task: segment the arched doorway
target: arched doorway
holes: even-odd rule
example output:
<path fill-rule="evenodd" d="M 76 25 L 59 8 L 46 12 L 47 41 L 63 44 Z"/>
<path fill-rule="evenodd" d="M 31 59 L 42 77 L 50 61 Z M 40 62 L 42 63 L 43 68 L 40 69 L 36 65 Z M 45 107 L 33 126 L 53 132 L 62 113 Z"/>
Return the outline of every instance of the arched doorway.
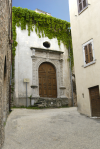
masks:
<path fill-rule="evenodd" d="M 46 97 L 53 98 L 57 98 L 57 88 L 56 75 L 56 71 L 54 67 L 51 63 L 50 63 L 45 62 L 41 64 L 39 68 L 39 93 L 40 97 Z"/>

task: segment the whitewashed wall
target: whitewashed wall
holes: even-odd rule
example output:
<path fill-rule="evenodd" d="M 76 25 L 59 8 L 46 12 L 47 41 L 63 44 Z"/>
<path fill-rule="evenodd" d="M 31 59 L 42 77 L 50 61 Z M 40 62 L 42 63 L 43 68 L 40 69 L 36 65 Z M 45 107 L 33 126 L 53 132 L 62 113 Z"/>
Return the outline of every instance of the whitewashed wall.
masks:
<path fill-rule="evenodd" d="M 47 41 L 49 42 L 51 46 L 48 49 L 52 50 L 63 51 L 63 85 L 64 86 L 66 87 L 65 95 L 66 97 L 70 97 L 70 78 L 69 67 L 69 63 L 67 59 L 68 59 L 68 51 L 62 43 L 61 44 L 60 48 L 59 48 L 57 39 L 48 39 L 47 37 L 45 38 L 39 38 L 36 34 L 34 29 L 33 33 L 32 31 L 29 37 L 28 35 L 28 31 L 26 30 L 21 30 L 21 28 L 20 27 L 16 27 L 17 35 L 17 40 L 18 44 L 16 49 L 15 64 L 15 97 L 16 99 L 18 98 L 25 97 L 26 95 L 26 87 L 24 82 L 23 81 L 24 78 L 29 78 L 30 82 L 28 84 L 28 96 L 32 95 L 33 89 L 31 89 L 32 81 L 32 57 L 31 59 L 32 54 L 32 50 L 29 48 L 32 47 L 42 48 L 47 49 L 43 46 L 43 42 Z M 18 101 L 16 100 L 16 104 L 18 104 Z"/>

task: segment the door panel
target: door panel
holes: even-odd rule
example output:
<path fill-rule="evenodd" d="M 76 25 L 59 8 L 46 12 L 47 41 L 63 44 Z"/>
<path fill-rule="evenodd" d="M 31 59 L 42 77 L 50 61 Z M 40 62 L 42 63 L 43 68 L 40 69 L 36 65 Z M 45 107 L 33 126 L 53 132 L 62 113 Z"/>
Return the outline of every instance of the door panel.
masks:
<path fill-rule="evenodd" d="M 57 90 L 56 75 L 56 71 L 53 65 L 49 63 L 42 63 L 39 68 L 39 93 L 40 97 L 47 97 L 56 98 L 57 96 Z"/>
<path fill-rule="evenodd" d="M 100 117 L 100 101 L 99 90 L 99 86 L 95 86 L 97 87 L 93 87 L 89 89 L 90 94 L 91 106 L 92 116 L 96 116 Z"/>

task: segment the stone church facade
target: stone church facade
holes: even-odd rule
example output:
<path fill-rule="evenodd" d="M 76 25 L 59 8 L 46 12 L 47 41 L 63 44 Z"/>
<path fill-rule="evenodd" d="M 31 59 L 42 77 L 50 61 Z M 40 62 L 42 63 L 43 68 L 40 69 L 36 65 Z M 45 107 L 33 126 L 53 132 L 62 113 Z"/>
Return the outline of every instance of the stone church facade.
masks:
<path fill-rule="evenodd" d="M 33 105 L 38 102 L 38 103 L 42 103 L 43 106 L 48 107 L 52 106 L 55 107 L 64 106 L 68 105 L 71 101 L 71 95 L 70 74 L 70 70 L 68 58 L 68 48 L 67 50 L 63 43 L 62 42 L 59 48 L 58 42 L 56 38 L 50 39 L 46 37 L 42 38 L 39 38 L 35 32 L 35 28 L 31 33 L 29 37 L 28 35 L 28 31 L 26 30 L 21 30 L 21 28 L 20 27 L 16 27 L 17 35 L 17 40 L 18 44 L 16 49 L 15 64 L 15 96 L 14 105 L 19 106 L 26 105 L 26 84 L 24 81 L 25 77 L 26 78 L 30 81 L 27 83 L 27 93 L 28 97 L 32 96 L 31 101 L 31 103 L 29 97 L 28 100 L 28 105 Z"/>
<path fill-rule="evenodd" d="M 2 0 L 4 1 L 0 1 L 0 149 L 1 149 L 2 146 L 4 142 L 4 126 L 6 122 L 7 117 L 9 113 L 9 90 L 10 80 L 11 58 L 11 14 L 12 4 L 11 0 Z"/>

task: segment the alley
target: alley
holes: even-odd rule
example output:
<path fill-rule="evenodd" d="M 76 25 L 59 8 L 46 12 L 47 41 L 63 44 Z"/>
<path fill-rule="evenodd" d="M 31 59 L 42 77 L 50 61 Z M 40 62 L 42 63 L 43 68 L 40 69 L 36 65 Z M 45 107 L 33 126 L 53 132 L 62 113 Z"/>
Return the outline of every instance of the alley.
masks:
<path fill-rule="evenodd" d="M 3 148 L 4 149 L 99 149 L 100 147 L 100 120 L 98 119 L 92 119 L 78 113 L 76 108 L 60 108 L 58 109 L 44 109 L 38 110 L 18 109 L 13 109 L 13 110 L 9 116 L 6 124 L 5 131 L 5 142 Z"/>

